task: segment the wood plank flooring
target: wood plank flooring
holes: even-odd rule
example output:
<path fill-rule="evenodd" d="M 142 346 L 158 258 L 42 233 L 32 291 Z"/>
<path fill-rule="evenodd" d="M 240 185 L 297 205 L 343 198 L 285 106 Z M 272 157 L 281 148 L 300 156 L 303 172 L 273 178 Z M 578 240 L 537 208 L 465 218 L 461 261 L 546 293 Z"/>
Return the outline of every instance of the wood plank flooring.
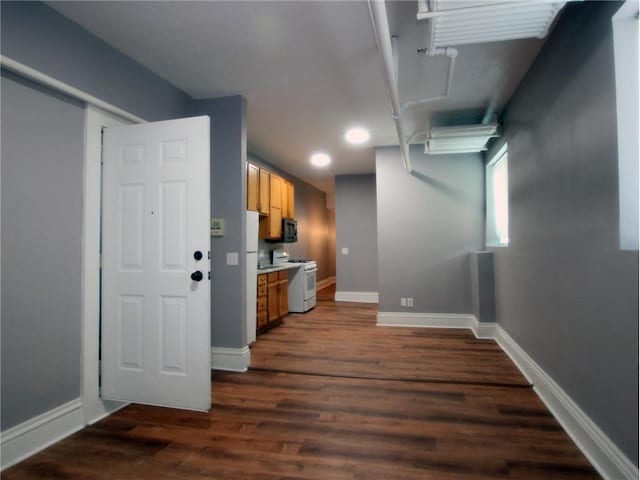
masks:
<path fill-rule="evenodd" d="M 77 433 L 2 473 L 2 479 L 114 479 L 365 480 L 593 479 L 600 478 L 521 376 L 492 342 L 479 342 L 464 332 L 450 330 L 386 329 L 375 326 L 375 308 L 367 305 L 338 305 L 323 299 L 311 313 L 288 316 L 283 325 L 259 337 L 252 350 L 254 368 L 245 374 L 217 372 L 213 375 L 213 407 L 209 414 L 133 405 Z"/>
<path fill-rule="evenodd" d="M 307 314 L 291 314 L 285 318 L 281 326 L 262 335 L 252 349 L 252 369 L 378 379 L 386 379 L 457 383 L 473 383 L 516 386 L 530 386 L 508 357 L 493 340 L 478 340 L 469 330 L 384 327 L 376 327 L 377 304 L 321 302 L 316 309 Z"/>

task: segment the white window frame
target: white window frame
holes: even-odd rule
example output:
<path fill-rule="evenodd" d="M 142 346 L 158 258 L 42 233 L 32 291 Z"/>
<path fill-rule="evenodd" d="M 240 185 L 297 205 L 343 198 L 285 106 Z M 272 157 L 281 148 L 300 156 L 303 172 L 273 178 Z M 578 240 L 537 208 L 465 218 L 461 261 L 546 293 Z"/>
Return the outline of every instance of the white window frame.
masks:
<path fill-rule="evenodd" d="M 639 250 L 639 150 L 638 135 L 639 127 L 639 69 L 638 58 L 639 54 L 638 37 L 638 0 L 627 0 L 612 17 L 616 96 L 618 155 L 619 211 L 620 250 Z"/>
<path fill-rule="evenodd" d="M 507 247 L 509 244 L 509 193 L 508 170 L 508 150 L 506 142 L 488 163 L 485 168 L 486 202 L 486 245 L 490 247 Z M 496 186 L 496 175 L 499 183 Z"/>

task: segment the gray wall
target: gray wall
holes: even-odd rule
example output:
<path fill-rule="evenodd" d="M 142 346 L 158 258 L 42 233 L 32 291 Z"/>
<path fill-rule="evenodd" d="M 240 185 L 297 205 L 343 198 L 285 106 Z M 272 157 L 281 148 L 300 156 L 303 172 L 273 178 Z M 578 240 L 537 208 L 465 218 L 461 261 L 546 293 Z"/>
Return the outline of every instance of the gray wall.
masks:
<path fill-rule="evenodd" d="M 426 156 L 423 152 L 423 146 L 411 146 L 410 155 L 415 171 L 411 176 L 404 169 L 398 147 L 376 148 L 376 154 L 379 296 L 379 308 L 380 312 L 471 313 L 470 275 L 468 253 L 479 249 L 483 243 L 483 164 L 480 154 Z M 413 297 L 415 306 L 411 308 L 400 306 L 400 297 Z"/>
<path fill-rule="evenodd" d="M 336 277 L 336 234 L 335 219 L 336 215 L 335 208 L 328 208 L 327 213 L 327 227 L 328 231 L 327 235 L 328 261 L 328 277 Z"/>
<path fill-rule="evenodd" d="M 58 95 L 3 72 L 1 93 L 2 219 L 2 325 L 1 330 L 2 430 L 13 426 L 49 409 L 78 397 L 80 392 L 81 238 L 83 164 L 83 105 L 68 98 Z"/>
<path fill-rule="evenodd" d="M 298 242 L 285 244 L 259 241 L 259 250 L 263 250 L 268 258 L 263 259 L 266 263 L 271 261 L 269 254 L 274 248 L 283 248 L 290 253 L 291 258 L 306 258 L 315 260 L 318 265 L 317 281 L 320 281 L 334 275 L 335 269 L 331 255 L 331 249 L 335 248 L 330 229 L 330 213 L 326 206 L 326 194 L 307 183 L 281 170 L 253 154 L 248 154 L 249 162 L 262 166 L 288 180 L 294 184 L 295 190 L 295 218 L 298 222 Z"/>
<path fill-rule="evenodd" d="M 241 95 L 220 98 L 194 101 L 191 113 L 195 115 L 205 114 L 211 116 L 211 217 L 225 219 L 225 236 L 212 238 L 212 298 L 212 346 L 219 347 L 239 348 L 246 346 L 246 267 L 246 223 L 245 219 L 246 203 L 246 100 Z M 237 252 L 239 256 L 239 265 L 226 265 L 226 254 L 230 252 Z"/>
<path fill-rule="evenodd" d="M 2 368 L 1 429 L 6 429 L 80 396 L 81 268 L 82 196 L 84 141 L 84 107 L 81 103 L 22 79 L 3 70 L 1 115 L 2 125 L 2 281 L 1 316 Z M 2 54 L 84 90 L 148 120 L 158 120 L 184 116 L 189 99 L 184 93 L 39 2 L 2 2 L 1 43 Z"/>
<path fill-rule="evenodd" d="M 41 2 L 10 2 L 2 1 L 1 46 L 2 54 L 50 76 L 89 93 L 101 99 L 149 121 L 167 119 L 183 115 L 191 100 L 188 95 L 174 87 L 168 82 L 91 34 Z"/>
<path fill-rule="evenodd" d="M 378 270 L 376 188 L 376 175 L 347 175 L 335 176 L 336 267 L 336 292 L 378 292 Z M 342 248 L 348 248 L 349 253 L 345 255 L 341 253 Z"/>
<path fill-rule="evenodd" d="M 638 448 L 638 253 L 618 249 L 618 196 L 615 92 L 610 17 L 620 4 L 608 2 L 570 3 L 509 105 L 504 120 L 509 153 L 510 246 L 495 249 L 497 308 L 498 322 L 562 387 L 637 465 Z"/>

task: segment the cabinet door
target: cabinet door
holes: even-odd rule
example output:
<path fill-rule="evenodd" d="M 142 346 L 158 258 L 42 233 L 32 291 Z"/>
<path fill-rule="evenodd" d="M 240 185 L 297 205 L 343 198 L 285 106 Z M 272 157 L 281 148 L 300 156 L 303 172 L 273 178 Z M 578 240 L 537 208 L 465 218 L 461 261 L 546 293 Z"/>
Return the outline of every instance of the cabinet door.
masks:
<path fill-rule="evenodd" d="M 270 208 L 275 208 L 282 209 L 282 179 L 276 175 L 272 174 L 270 176 Z"/>
<path fill-rule="evenodd" d="M 277 320 L 279 317 L 279 299 L 278 284 L 276 281 L 275 283 L 271 283 L 267 285 L 268 293 L 268 299 L 267 303 L 268 313 L 268 322 L 270 323 Z"/>
<path fill-rule="evenodd" d="M 270 171 L 260 168 L 259 171 L 259 186 L 258 211 L 260 214 L 267 215 L 269 214 L 270 202 L 269 203 L 270 191 Z"/>
<path fill-rule="evenodd" d="M 280 208 L 271 207 L 270 211 L 269 220 L 269 229 L 268 238 L 273 239 L 277 239 L 281 238 L 282 234 L 282 216 Z"/>
<path fill-rule="evenodd" d="M 250 163 L 247 163 L 247 210 L 255 211 L 259 210 L 259 174 L 260 168 Z"/>

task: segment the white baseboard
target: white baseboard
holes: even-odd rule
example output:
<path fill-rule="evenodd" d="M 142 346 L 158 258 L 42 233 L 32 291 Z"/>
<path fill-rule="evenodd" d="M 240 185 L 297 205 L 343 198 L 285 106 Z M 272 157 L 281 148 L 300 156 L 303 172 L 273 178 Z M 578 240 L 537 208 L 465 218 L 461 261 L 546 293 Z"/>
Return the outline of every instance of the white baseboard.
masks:
<path fill-rule="evenodd" d="M 496 329 L 495 340 L 514 362 L 524 375 L 534 386 L 534 390 L 587 458 L 603 477 L 608 480 L 632 479 L 637 480 L 639 475 L 639 470 L 620 450 L 608 437 L 555 381 L 523 350 L 507 332 L 498 325 Z"/>
<path fill-rule="evenodd" d="M 638 480 L 639 470 L 573 400 L 507 333 L 501 326 L 495 323 L 479 322 L 474 315 L 460 314 L 441 314 L 394 312 L 378 312 L 377 325 L 384 326 L 422 327 L 433 328 L 464 328 L 471 329 L 477 338 L 494 339 L 510 358 L 530 383 L 534 386 L 534 390 L 585 456 L 606 480 Z"/>
<path fill-rule="evenodd" d="M 251 358 L 250 347 L 246 346 L 241 348 L 211 347 L 211 369 L 216 370 L 221 370 L 239 372 L 246 372 L 250 364 Z"/>
<path fill-rule="evenodd" d="M 332 276 L 317 282 L 316 287 L 316 291 L 320 290 L 336 283 L 336 277 Z"/>
<path fill-rule="evenodd" d="M 378 312 L 377 317 L 377 325 L 382 326 L 422 327 L 433 328 L 471 328 L 474 316 L 469 314 L 451 314 L 429 313 L 390 312 Z"/>
<path fill-rule="evenodd" d="M 356 292 L 343 291 L 335 293 L 335 301 L 340 302 L 346 302 L 369 303 L 378 303 L 378 292 Z"/>
<path fill-rule="evenodd" d="M 81 399 L 75 399 L 7 430 L 1 433 L 1 447 L 2 452 L 1 469 L 5 469 L 32 455 L 84 427 L 84 417 Z"/>

